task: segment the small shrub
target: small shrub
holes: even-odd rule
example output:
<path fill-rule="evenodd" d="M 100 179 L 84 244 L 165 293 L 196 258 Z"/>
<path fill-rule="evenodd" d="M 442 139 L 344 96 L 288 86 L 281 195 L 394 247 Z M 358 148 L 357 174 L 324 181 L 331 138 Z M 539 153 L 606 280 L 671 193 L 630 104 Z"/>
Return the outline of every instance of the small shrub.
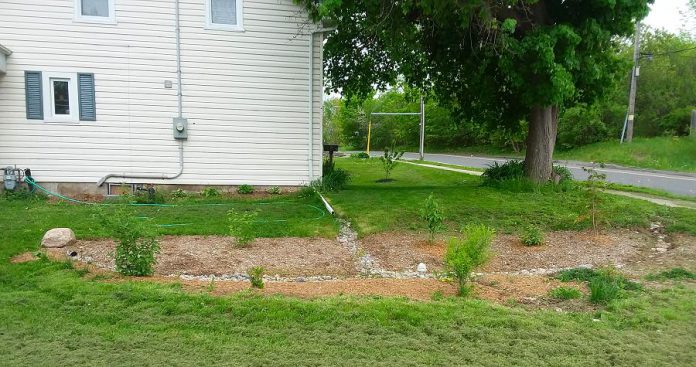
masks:
<path fill-rule="evenodd" d="M 303 186 L 298 190 L 297 195 L 300 198 L 311 198 L 315 196 L 316 195 L 316 191 L 315 186 L 312 184 L 307 186 Z"/>
<path fill-rule="evenodd" d="M 449 242 L 448 248 L 445 257 L 445 262 L 450 271 L 457 280 L 459 293 L 462 297 L 466 295 L 471 291 L 468 285 L 472 269 L 485 263 L 489 257 L 489 249 L 495 233 L 493 229 L 484 225 L 467 225 L 462 230 L 464 238 L 452 238 Z"/>
<path fill-rule="evenodd" d="M 578 299 L 582 297 L 582 292 L 575 288 L 565 287 L 560 287 L 553 289 L 549 292 L 549 296 L 554 299 L 565 300 Z"/>
<path fill-rule="evenodd" d="M 577 268 L 563 271 L 556 277 L 562 281 L 581 281 L 588 282 L 588 286 L 590 290 L 590 302 L 598 304 L 607 304 L 615 299 L 623 297 L 625 291 L 637 291 L 642 289 L 641 285 L 629 280 L 615 270 L 611 268 L 595 271 L 591 269 Z"/>
<path fill-rule="evenodd" d="M 318 191 L 323 192 L 335 192 L 344 189 L 346 185 L 350 182 L 351 176 L 349 172 L 343 169 L 339 168 L 335 168 L 328 173 L 324 174 L 322 178 L 314 181 L 311 185 Z"/>
<path fill-rule="evenodd" d="M 523 179 L 525 177 L 524 170 L 524 161 L 515 160 L 511 160 L 501 164 L 495 162 L 486 169 L 481 176 L 483 181 L 484 185 L 493 186 L 504 181 Z"/>
<path fill-rule="evenodd" d="M 251 194 L 254 192 L 254 188 L 251 186 L 247 184 L 242 184 L 244 185 L 240 185 L 237 189 L 237 193 L 245 195 L 247 194 Z"/>
<path fill-rule="evenodd" d="M 268 188 L 267 193 L 274 195 L 278 195 L 282 193 L 281 188 L 278 186 L 275 186 Z"/>
<path fill-rule="evenodd" d="M 681 268 L 673 268 L 673 269 L 666 271 L 661 272 L 657 274 L 651 274 L 645 277 L 648 280 L 654 281 L 665 280 L 691 280 L 696 279 L 696 273 L 691 272 Z"/>
<path fill-rule="evenodd" d="M 541 245 L 544 241 L 544 235 L 542 231 L 538 227 L 533 225 L 528 225 L 524 230 L 524 231 L 520 237 L 521 243 L 527 246 L 536 246 Z"/>
<path fill-rule="evenodd" d="M 405 152 L 398 152 L 392 149 L 392 150 L 385 148 L 383 155 L 380 159 L 383 165 L 385 173 L 385 179 L 382 181 L 389 181 L 390 179 L 389 177 L 394 168 L 397 166 L 398 162 L 402 157 Z"/>
<path fill-rule="evenodd" d="M 3 194 L 6 200 L 11 201 L 42 201 L 47 199 L 47 196 L 43 192 L 30 190 L 24 187 L 18 187 L 14 190 L 4 190 Z"/>
<path fill-rule="evenodd" d="M 264 284 L 263 277 L 265 269 L 263 267 L 259 266 L 254 266 L 256 267 L 253 267 L 248 270 L 248 274 L 250 279 L 251 285 L 253 288 L 262 289 L 264 288 Z"/>
<path fill-rule="evenodd" d="M 205 187 L 201 192 L 201 196 L 205 197 L 206 198 L 215 198 L 221 196 L 220 192 L 218 189 L 211 187 Z"/>
<path fill-rule="evenodd" d="M 359 159 L 366 159 L 370 158 L 369 154 L 365 152 L 360 152 L 358 153 L 353 153 L 349 156 L 352 158 Z"/>
<path fill-rule="evenodd" d="M 567 182 L 571 182 L 573 181 L 573 177 L 572 173 L 567 167 L 558 165 L 553 165 L 552 170 L 553 168 L 553 173 L 555 176 L 557 180 L 556 184 L 561 184 Z"/>
<path fill-rule="evenodd" d="M 105 211 L 101 210 L 97 212 L 97 216 L 102 225 L 110 236 L 117 240 L 117 244 L 115 258 L 116 270 L 123 275 L 138 276 L 152 275 L 153 271 L 153 266 L 155 262 L 155 256 L 159 251 L 159 244 L 156 238 L 156 232 L 153 227 L 148 221 L 138 218 L 135 212 L 129 206 L 119 206 L 115 211 Z"/>
<path fill-rule="evenodd" d="M 433 242 L 435 238 L 436 233 L 442 230 L 444 227 L 443 223 L 444 219 L 443 212 L 438 203 L 435 199 L 432 192 L 425 201 L 424 206 L 421 210 L 421 218 L 426 222 L 429 233 L 429 242 Z"/>
<path fill-rule="evenodd" d="M 602 202 L 602 194 L 601 190 L 606 186 L 606 174 L 599 173 L 593 168 L 583 168 L 584 171 L 588 173 L 586 188 L 585 190 L 587 202 L 586 207 L 586 213 L 580 216 L 577 220 L 582 221 L 588 218 L 596 235 L 601 223 L 607 223 L 608 221 L 603 218 L 603 213 L 600 206 Z"/>
<path fill-rule="evenodd" d="M 322 176 L 324 176 L 334 171 L 335 167 L 335 163 L 333 160 L 325 159 L 322 162 Z"/>
<path fill-rule="evenodd" d="M 247 247 L 256 237 L 254 225 L 257 219 L 258 213 L 249 211 L 239 212 L 234 209 L 230 209 L 227 214 L 228 218 L 229 231 L 231 236 L 234 237 L 234 242 L 237 247 Z"/>
<path fill-rule="evenodd" d="M 591 279 L 588 285 L 590 292 L 590 302 L 598 304 L 606 304 L 615 299 L 619 298 L 621 291 L 621 287 L 615 279 L 604 277 L 596 277 Z"/>
<path fill-rule="evenodd" d="M 149 187 L 144 189 L 138 189 L 135 193 L 132 198 L 135 203 L 142 204 L 160 204 L 165 202 L 165 196 L 160 192 L 153 187 Z"/>
<path fill-rule="evenodd" d="M 189 195 L 189 193 L 180 188 L 179 189 L 173 190 L 170 194 L 172 198 L 179 199 L 187 198 Z"/>

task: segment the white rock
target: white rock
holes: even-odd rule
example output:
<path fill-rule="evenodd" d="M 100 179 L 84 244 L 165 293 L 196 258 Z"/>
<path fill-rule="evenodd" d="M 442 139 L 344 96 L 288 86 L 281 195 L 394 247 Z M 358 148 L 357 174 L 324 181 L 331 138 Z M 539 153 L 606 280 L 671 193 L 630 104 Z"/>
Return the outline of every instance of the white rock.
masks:
<path fill-rule="evenodd" d="M 417 272 L 422 273 L 423 273 L 427 272 L 427 268 L 425 263 L 419 263 L 417 266 Z"/>
<path fill-rule="evenodd" d="M 61 248 L 73 244 L 76 240 L 75 234 L 71 229 L 67 228 L 55 228 L 46 232 L 41 242 L 42 247 L 51 248 Z"/>

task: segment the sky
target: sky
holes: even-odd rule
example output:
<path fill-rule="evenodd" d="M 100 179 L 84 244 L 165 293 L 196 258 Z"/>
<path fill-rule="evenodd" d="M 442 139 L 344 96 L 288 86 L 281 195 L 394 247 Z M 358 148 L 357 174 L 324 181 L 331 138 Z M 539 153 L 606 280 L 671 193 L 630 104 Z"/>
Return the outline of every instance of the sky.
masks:
<path fill-rule="evenodd" d="M 686 30 L 692 33 L 696 31 L 693 29 L 689 30 L 688 27 L 696 27 L 696 24 L 687 25 L 679 11 L 683 12 L 687 10 L 687 0 L 655 0 L 650 13 L 643 23 L 654 28 L 661 28 L 673 33 L 679 33 L 680 30 Z"/>

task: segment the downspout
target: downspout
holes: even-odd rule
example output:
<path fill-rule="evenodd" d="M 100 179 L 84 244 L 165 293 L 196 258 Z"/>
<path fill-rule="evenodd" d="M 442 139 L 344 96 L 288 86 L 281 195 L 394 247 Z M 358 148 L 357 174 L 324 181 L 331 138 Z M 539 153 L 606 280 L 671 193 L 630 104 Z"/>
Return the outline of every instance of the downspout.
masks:
<path fill-rule="evenodd" d="M 313 158 L 314 143 L 313 140 L 313 120 L 314 116 L 313 111 L 313 103 L 314 63 L 313 52 L 314 54 L 314 35 L 320 33 L 333 31 L 337 28 L 319 28 L 309 32 L 309 99 L 308 106 L 309 110 L 308 119 L 308 136 L 309 140 L 308 149 L 308 172 L 309 176 L 308 183 L 312 181 L 314 177 Z"/>
<path fill-rule="evenodd" d="M 175 0 L 175 28 L 177 83 L 177 116 L 182 119 L 183 115 L 183 103 L 182 82 L 181 59 L 181 43 L 180 20 L 180 0 Z M 112 178 L 116 178 L 153 179 L 160 179 L 167 180 L 179 178 L 183 174 L 184 166 L 184 145 L 183 140 L 179 140 L 179 171 L 175 174 L 157 174 L 153 175 L 143 174 L 108 174 L 100 179 L 97 183 L 98 187 L 102 186 L 106 181 Z"/>

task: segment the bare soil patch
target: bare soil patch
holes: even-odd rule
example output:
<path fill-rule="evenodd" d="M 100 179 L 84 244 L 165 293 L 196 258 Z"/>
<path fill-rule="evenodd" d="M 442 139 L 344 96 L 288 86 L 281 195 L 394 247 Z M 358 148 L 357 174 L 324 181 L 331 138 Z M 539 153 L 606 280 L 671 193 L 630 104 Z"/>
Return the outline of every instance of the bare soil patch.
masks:
<path fill-rule="evenodd" d="M 269 238 L 257 239 L 247 248 L 236 248 L 229 237 L 209 236 L 166 236 L 160 239 L 161 250 L 157 257 L 155 275 L 216 275 L 244 273 L 253 266 L 263 266 L 266 270 L 266 274 L 285 277 L 302 276 L 327 275 L 345 277 L 356 275 L 356 269 L 351 253 L 335 241 L 321 238 Z M 77 241 L 76 244 L 65 248 L 66 253 L 75 252 L 75 258 L 98 267 L 115 270 L 114 254 L 116 244 L 111 240 L 98 240 L 96 241 Z"/>

